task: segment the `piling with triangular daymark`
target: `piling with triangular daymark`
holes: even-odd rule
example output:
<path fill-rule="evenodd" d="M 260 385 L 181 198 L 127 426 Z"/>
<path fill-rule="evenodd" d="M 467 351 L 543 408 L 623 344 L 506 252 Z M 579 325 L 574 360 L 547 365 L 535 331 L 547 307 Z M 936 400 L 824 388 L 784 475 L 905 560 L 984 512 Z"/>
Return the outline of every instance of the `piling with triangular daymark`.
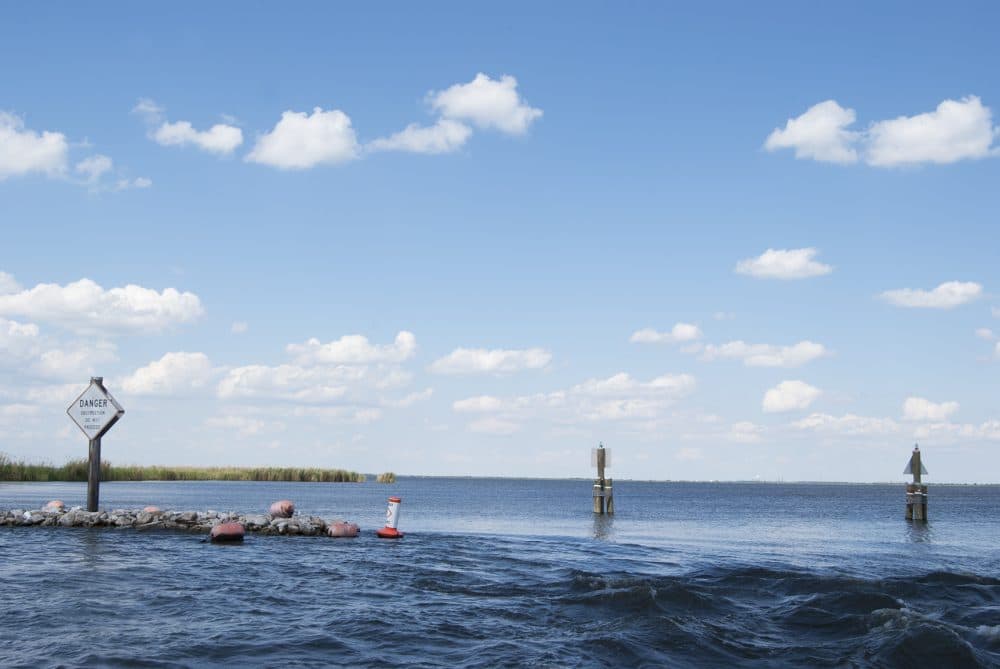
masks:
<path fill-rule="evenodd" d="M 922 464 L 919 446 L 916 443 L 911 457 L 903 473 L 913 475 L 913 482 L 906 486 L 906 508 L 905 519 L 913 521 L 927 522 L 927 486 L 922 483 L 922 475 L 929 473 Z"/>
<path fill-rule="evenodd" d="M 597 466 L 597 477 L 593 486 L 593 512 L 597 514 L 614 514 L 614 507 L 612 480 L 605 477 L 605 468 L 611 466 L 609 450 L 605 449 L 603 443 L 599 443 L 599 447 L 592 450 L 592 466 Z"/>

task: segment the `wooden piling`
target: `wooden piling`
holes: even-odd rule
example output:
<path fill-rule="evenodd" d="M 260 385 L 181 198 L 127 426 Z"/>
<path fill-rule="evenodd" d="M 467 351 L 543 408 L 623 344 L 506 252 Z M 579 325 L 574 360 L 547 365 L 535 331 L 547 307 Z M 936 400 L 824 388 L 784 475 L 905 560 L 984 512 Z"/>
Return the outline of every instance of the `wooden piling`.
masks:
<path fill-rule="evenodd" d="M 596 514 L 614 514 L 613 489 L 611 479 L 605 479 L 605 470 L 608 461 L 607 452 L 602 443 L 598 448 L 593 450 L 592 457 L 593 463 L 597 468 L 597 478 L 594 483 L 593 488 L 593 512 Z"/>
<path fill-rule="evenodd" d="M 87 493 L 87 512 L 95 512 L 99 510 L 99 493 L 101 474 L 101 437 L 89 440 L 88 484 Z"/>

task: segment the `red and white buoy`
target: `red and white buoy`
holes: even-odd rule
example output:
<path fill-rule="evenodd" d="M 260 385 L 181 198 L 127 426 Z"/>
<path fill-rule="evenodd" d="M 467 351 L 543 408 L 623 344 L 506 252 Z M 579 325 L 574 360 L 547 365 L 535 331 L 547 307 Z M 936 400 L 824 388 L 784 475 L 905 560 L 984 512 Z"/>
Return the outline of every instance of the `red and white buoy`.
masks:
<path fill-rule="evenodd" d="M 397 528 L 401 498 L 393 496 L 388 498 L 388 507 L 386 513 L 386 523 L 384 527 L 376 531 L 376 535 L 381 538 L 400 538 L 404 536 Z"/>

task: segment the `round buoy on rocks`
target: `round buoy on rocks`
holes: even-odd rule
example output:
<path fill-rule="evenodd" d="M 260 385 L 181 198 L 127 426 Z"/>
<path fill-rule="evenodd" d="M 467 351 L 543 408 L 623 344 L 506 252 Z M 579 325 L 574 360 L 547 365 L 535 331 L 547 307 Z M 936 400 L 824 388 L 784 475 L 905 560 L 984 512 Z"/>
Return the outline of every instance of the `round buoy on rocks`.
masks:
<path fill-rule="evenodd" d="M 240 523 L 236 522 L 220 523 L 213 527 L 210 532 L 210 537 L 212 542 L 242 542 L 244 538 L 245 532 L 244 526 Z"/>
<path fill-rule="evenodd" d="M 161 513 L 161 509 L 159 507 L 150 505 L 143 508 L 143 512 L 152 514 L 156 514 Z"/>
<path fill-rule="evenodd" d="M 361 531 L 357 524 L 345 521 L 338 521 L 329 524 L 327 530 L 328 536 L 335 538 L 350 538 L 357 537 Z"/>
<path fill-rule="evenodd" d="M 286 518 L 290 518 L 294 513 L 295 508 L 294 503 L 288 500 L 279 500 L 270 505 L 269 512 L 272 517 Z"/>
<path fill-rule="evenodd" d="M 49 512 L 62 512 L 65 508 L 65 504 L 60 500 L 52 500 L 47 503 L 43 506 L 42 511 Z"/>

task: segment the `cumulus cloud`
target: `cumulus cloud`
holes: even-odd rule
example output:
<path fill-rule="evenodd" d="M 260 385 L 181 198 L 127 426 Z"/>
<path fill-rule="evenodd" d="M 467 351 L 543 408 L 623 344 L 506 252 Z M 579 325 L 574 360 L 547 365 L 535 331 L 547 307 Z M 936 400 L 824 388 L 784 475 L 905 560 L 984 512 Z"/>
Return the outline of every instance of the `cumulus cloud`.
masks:
<path fill-rule="evenodd" d="M 360 367 L 338 366 L 305 367 L 289 364 L 273 366 L 255 364 L 236 367 L 228 370 L 217 386 L 217 395 L 223 399 L 279 399 L 289 401 L 309 403 L 323 403 L 343 399 L 352 384 L 361 381 L 365 376 L 366 370 Z"/>
<path fill-rule="evenodd" d="M 415 335 L 407 331 L 400 331 L 392 344 L 382 345 L 374 345 L 363 335 L 346 335 L 337 340 L 324 344 L 314 337 L 301 344 L 291 344 L 286 347 L 287 352 L 295 357 L 297 364 L 304 365 L 320 363 L 325 364 L 358 364 L 381 363 L 398 363 L 410 358 L 416 351 Z"/>
<path fill-rule="evenodd" d="M 991 110 L 983 105 L 978 97 L 970 96 L 958 101 L 952 100 L 943 100 L 934 111 L 916 115 L 911 117 L 901 116 L 895 119 L 876 122 L 869 129 L 866 159 L 869 164 L 877 166 L 890 166 L 927 163 L 947 164 L 966 159 L 981 158 L 998 154 L 993 146 L 994 140 L 1000 134 L 992 124 Z"/>
<path fill-rule="evenodd" d="M 827 100 L 811 107 L 800 116 L 788 119 L 784 129 L 775 128 L 765 141 L 765 150 L 772 151 L 788 148 L 794 149 L 796 157 L 844 164 L 856 162 L 858 158 L 857 152 L 853 146 L 859 138 L 859 133 L 846 129 L 856 121 L 856 114 L 853 109 L 843 108 L 835 100 Z"/>
<path fill-rule="evenodd" d="M 735 269 L 737 273 L 758 278 L 787 279 L 798 279 L 826 275 L 833 271 L 832 266 L 813 260 L 818 251 L 814 248 L 790 249 L 769 249 L 757 257 L 745 259 L 738 262 Z"/>
<path fill-rule="evenodd" d="M 14 114 L 0 111 L 0 182 L 11 176 L 17 176 L 34 173 L 56 176 L 66 172 L 68 160 L 69 146 L 65 135 L 58 132 L 44 131 L 40 133 L 25 128 L 23 120 Z"/>
<path fill-rule="evenodd" d="M 806 409 L 823 393 L 820 389 L 798 380 L 783 381 L 773 388 L 766 391 L 762 403 L 762 410 L 767 413 L 778 413 Z"/>
<path fill-rule="evenodd" d="M 892 434 L 899 432 L 899 425 L 893 419 L 861 416 L 849 413 L 838 417 L 829 414 L 819 413 L 813 413 L 806 417 L 792 423 L 791 426 L 796 429 L 853 436 L 860 435 Z"/>
<path fill-rule="evenodd" d="M 771 367 L 797 367 L 832 353 L 821 344 L 806 340 L 790 346 L 777 346 L 765 344 L 750 344 L 738 340 L 719 345 L 706 345 L 701 359 L 708 361 L 719 359 L 741 359 L 746 366 Z"/>
<path fill-rule="evenodd" d="M 136 370 L 120 382 L 126 392 L 138 395 L 177 395 L 182 393 L 200 390 L 208 386 L 216 374 L 207 356 L 199 352 L 168 352 L 158 360 Z"/>
<path fill-rule="evenodd" d="M 18 282 L 14 278 L 13 276 L 0 270 L 0 296 L 20 292 L 22 289 Z"/>
<path fill-rule="evenodd" d="M 379 138 L 368 144 L 369 149 L 377 151 L 401 151 L 425 154 L 437 154 L 453 152 L 461 148 L 472 134 L 472 129 L 460 122 L 448 119 L 440 119 L 434 125 L 426 127 L 415 124 L 411 124 L 401 131 L 386 138 Z"/>
<path fill-rule="evenodd" d="M 31 323 L 21 323 L 0 317 L 0 370 L 14 372 L 21 376 L 40 377 L 51 379 L 67 379 L 95 373 L 98 366 L 117 360 L 115 347 L 105 340 L 89 338 L 82 341 L 60 343 L 42 335 L 38 325 Z"/>
<path fill-rule="evenodd" d="M 941 284 L 930 291 L 908 288 L 885 291 L 879 296 L 884 300 L 896 306 L 912 308 L 926 308 L 949 309 L 974 301 L 982 295 L 982 286 L 974 282 L 967 282 L 949 281 Z"/>
<path fill-rule="evenodd" d="M 234 321 L 231 326 L 231 332 L 234 334 L 243 334 L 247 332 L 249 328 L 248 323 L 241 321 Z"/>
<path fill-rule="evenodd" d="M 928 163 L 945 164 L 967 159 L 977 159 L 1000 154 L 995 142 L 1000 130 L 993 126 L 991 110 L 977 96 L 968 96 L 959 100 L 943 100 L 934 111 L 873 122 L 865 132 L 848 130 L 856 118 L 854 110 L 842 108 L 833 99 L 817 104 L 798 117 L 788 120 L 784 129 L 774 129 L 763 145 L 769 151 L 787 148 L 794 149 L 796 157 L 844 164 L 857 162 L 859 158 L 870 166 L 887 167 Z"/>
<path fill-rule="evenodd" d="M 952 401 L 935 403 L 921 397 L 907 397 L 903 405 L 903 419 L 910 421 L 945 421 L 955 412 L 959 409 L 959 403 Z"/>
<path fill-rule="evenodd" d="M 178 121 L 176 122 L 164 122 L 151 133 L 152 139 L 162 146 L 185 146 L 192 145 L 206 152 L 223 155 L 230 154 L 244 142 L 241 128 L 225 124 L 216 124 L 207 130 L 201 131 L 196 130 L 189 121 Z"/>
<path fill-rule="evenodd" d="M 995 336 L 992 330 L 987 328 L 979 328 L 975 330 L 976 336 L 980 338 L 988 341 L 992 341 L 995 337 Z"/>
<path fill-rule="evenodd" d="M 589 379 L 568 389 L 553 392 L 503 398 L 491 396 L 476 396 L 454 402 L 452 406 L 457 413 L 486 415 L 508 427 L 519 426 L 531 419 L 549 420 L 563 426 L 585 421 L 643 422 L 657 419 L 679 400 L 691 394 L 696 386 L 696 378 L 687 374 L 672 375 L 667 374 L 643 382 L 623 372 L 606 378 Z M 484 418 L 476 421 L 483 425 Z"/>
<path fill-rule="evenodd" d="M 104 333 L 109 335 L 127 332 L 159 332 L 175 324 L 191 322 L 203 314 L 203 308 L 197 295 L 168 288 L 161 292 L 131 284 L 106 290 L 92 280 L 86 278 L 63 286 L 56 284 L 39 284 L 32 288 L 0 296 L 0 316 L 23 316 L 31 320 L 55 324 L 80 333 Z"/>
<path fill-rule="evenodd" d="M 441 114 L 442 118 L 469 122 L 483 129 L 492 128 L 511 135 L 520 135 L 525 133 L 533 122 L 542 116 L 542 110 L 530 107 L 517 92 L 517 79 L 506 74 L 496 81 L 485 74 L 479 72 L 472 81 L 464 84 L 456 84 L 442 91 L 429 93 L 428 99 L 432 108 Z"/>
<path fill-rule="evenodd" d="M 633 333 L 630 338 L 630 342 L 635 343 L 678 343 L 695 341 L 701 338 L 702 334 L 700 329 L 697 325 L 679 322 L 675 324 L 671 330 L 667 332 L 660 332 L 650 328 L 644 328 Z"/>
<path fill-rule="evenodd" d="M 149 137 L 162 146 L 193 146 L 207 152 L 222 155 L 231 154 L 243 141 L 242 131 L 239 127 L 226 123 L 215 124 L 207 130 L 197 131 L 189 121 L 170 122 L 165 117 L 165 109 L 154 101 L 147 98 L 141 98 L 132 111 L 143 116 L 150 127 Z"/>
<path fill-rule="evenodd" d="M 75 165 L 74 169 L 77 173 L 82 175 L 88 183 L 95 183 L 100 180 L 103 175 L 111 170 L 113 166 L 113 162 L 111 158 L 100 154 L 96 154 L 80 161 Z"/>
<path fill-rule="evenodd" d="M 732 424 L 726 436 L 730 440 L 739 443 L 759 443 L 766 428 L 762 426 L 749 421 L 741 421 Z"/>
<path fill-rule="evenodd" d="M 491 373 L 501 374 L 546 367 L 552 359 L 551 353 L 541 348 L 533 348 L 521 350 L 488 349 L 474 349 L 458 348 L 447 355 L 433 362 L 428 369 L 432 372 L 439 374 L 468 374 Z"/>
<path fill-rule="evenodd" d="M 315 107 L 312 113 L 285 111 L 278 122 L 270 132 L 259 136 L 253 149 L 246 157 L 247 161 L 267 165 L 285 170 L 307 169 L 323 164 L 337 164 L 350 161 L 358 157 L 360 149 L 349 116 L 340 110 L 325 111 L 319 107 Z"/>

